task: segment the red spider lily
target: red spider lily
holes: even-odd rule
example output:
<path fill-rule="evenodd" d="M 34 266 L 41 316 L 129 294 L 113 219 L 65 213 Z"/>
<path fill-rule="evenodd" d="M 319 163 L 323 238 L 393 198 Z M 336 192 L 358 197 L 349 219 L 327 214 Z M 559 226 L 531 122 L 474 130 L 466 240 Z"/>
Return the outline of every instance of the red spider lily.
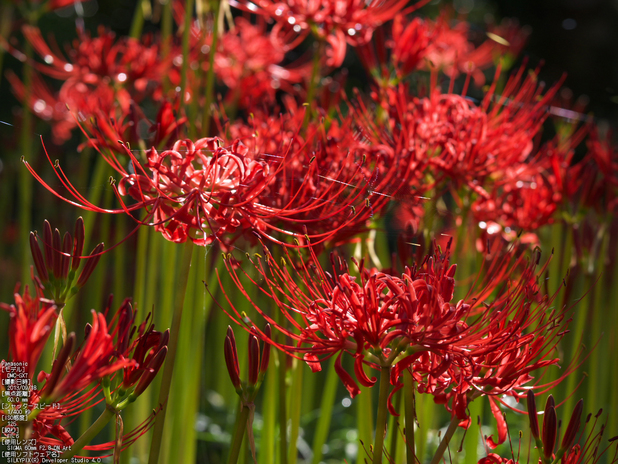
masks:
<path fill-rule="evenodd" d="M 279 169 L 280 175 L 274 176 L 264 189 L 263 201 L 265 205 L 285 215 L 292 214 L 297 218 L 290 226 L 301 232 L 305 226 L 309 234 L 333 232 L 332 241 L 337 243 L 346 241 L 354 235 L 367 229 L 369 221 L 382 215 L 392 194 L 403 186 L 411 168 L 405 164 L 405 160 L 395 158 L 395 154 L 381 147 L 369 148 L 355 131 L 350 118 L 342 118 L 341 124 L 333 120 L 326 129 L 323 124 L 309 123 L 302 134 L 296 129 L 302 122 L 303 112 L 293 108 L 278 117 L 257 113 L 249 124 L 237 123 L 229 127 L 230 135 L 237 137 Z M 301 218 L 293 208 L 288 214 L 286 204 L 303 203 L 311 197 L 329 199 L 322 202 L 314 202 L 312 207 Z M 301 190 L 308 198 L 299 197 L 297 186 L 302 185 L 301 180 L 308 181 L 306 190 Z M 283 158 L 276 154 L 288 152 Z M 308 173 L 306 165 L 311 166 Z"/>
<path fill-rule="evenodd" d="M 390 117 L 385 121 L 377 121 L 368 114 L 357 116 L 357 121 L 369 143 L 391 146 L 399 152 L 406 150 L 421 169 L 428 168 L 437 185 L 447 179 L 458 185 L 464 185 L 481 196 L 488 197 L 483 187 L 486 179 L 497 173 L 504 172 L 509 166 L 518 165 L 534 155 L 534 141 L 547 115 L 546 106 L 557 90 L 558 83 L 542 94 L 543 86 L 539 84 L 534 73 L 529 73 L 525 78 L 523 67 L 509 79 L 501 95 L 495 95 L 495 86 L 489 90 L 479 105 L 460 95 L 441 93 L 433 83 L 430 96 L 426 98 L 413 98 L 407 95 L 406 87 L 402 85 L 388 90 L 381 103 Z"/>
<path fill-rule="evenodd" d="M 362 370 L 363 362 L 372 366 L 393 365 L 391 383 L 396 384 L 402 370 L 412 365 L 424 389 L 435 394 L 442 393 L 450 385 L 444 385 L 440 392 L 428 385 L 447 371 L 467 365 L 469 351 L 480 353 L 484 348 L 488 352 L 509 341 L 509 330 L 500 326 L 512 316 L 525 328 L 529 327 L 524 321 L 527 306 L 522 303 L 531 271 L 526 271 L 512 292 L 499 296 L 488 310 L 481 311 L 481 304 L 452 303 L 455 267 L 448 264 L 448 252 L 430 258 L 418 269 L 409 269 L 400 277 L 364 268 L 363 263 L 358 264 L 358 276 L 351 276 L 343 262 L 332 257 L 333 275 L 319 266 L 316 256 L 312 252 L 312 264 L 300 262 L 293 275 L 288 267 L 293 260 L 287 252 L 281 267 L 266 248 L 265 259 L 250 260 L 267 286 L 261 291 L 272 300 L 285 317 L 286 323 L 277 323 L 272 315 L 262 310 L 251 300 L 235 268 L 226 259 L 226 267 L 239 289 L 267 321 L 297 344 L 296 346 L 276 344 L 279 349 L 302 355 L 312 369 L 319 370 L 320 361 L 337 354 L 337 372 L 353 397 L 359 391 L 355 381 L 341 366 L 342 351 L 350 352 L 355 357 L 355 372 L 357 380 L 368 387 L 374 383 Z M 493 264 L 488 274 L 493 276 L 484 288 L 475 292 L 479 300 L 486 298 L 504 280 L 507 271 L 502 262 Z M 239 323 L 247 323 L 246 315 L 238 313 L 228 299 L 233 311 L 232 318 Z M 251 282 L 256 282 L 249 274 L 244 273 Z M 299 277 L 300 285 L 292 275 Z"/>
<path fill-rule="evenodd" d="M 32 62 L 33 66 L 40 72 L 63 82 L 59 92 L 55 95 L 37 74 L 34 75 L 32 88 L 27 94 L 22 83 L 13 73 L 8 76 L 17 96 L 22 99 L 29 95 L 29 104 L 35 114 L 53 122 L 55 142 L 63 142 L 70 136 L 70 132 L 77 124 L 71 111 L 77 112 L 82 121 L 101 114 L 107 119 L 111 118 L 122 119 L 131 113 L 133 103 L 148 97 L 158 101 L 162 99 L 161 80 L 171 66 L 171 62 L 160 58 L 160 45 L 148 36 L 141 41 L 129 38 L 116 39 L 113 33 L 100 28 L 97 38 L 78 30 L 79 38 L 67 52 L 68 57 L 61 53 L 55 44 L 48 45 L 37 28 L 25 25 L 23 31 L 26 38 L 43 59 L 44 63 Z M 22 59 L 22 53 L 9 47 L 13 54 Z"/>
<path fill-rule="evenodd" d="M 567 193 L 571 201 L 576 204 L 577 208 L 586 207 L 595 209 L 600 215 L 604 215 L 608 212 L 615 211 L 618 204 L 618 178 L 616 174 L 618 170 L 618 151 L 612 143 L 612 134 L 608 133 L 605 137 L 600 136 L 598 127 L 591 127 L 590 136 L 586 142 L 587 148 L 587 154 L 580 162 L 569 167 L 565 179 Z"/>
<path fill-rule="evenodd" d="M 108 327 L 104 315 L 93 310 L 93 324 L 87 326 L 86 338 L 82 347 L 72 354 L 75 337 L 74 333 L 69 336 L 53 365 L 51 372 L 47 377 L 45 385 L 41 391 L 40 396 L 47 403 L 62 402 L 77 391 L 80 391 L 89 385 L 119 370 L 137 364 L 133 359 L 123 359 L 113 360 L 116 350 L 112 336 L 108 331 Z M 65 373 L 67 361 L 71 361 L 69 371 Z"/>
<path fill-rule="evenodd" d="M 228 100 L 238 100 L 243 107 L 249 106 L 251 102 L 274 102 L 276 91 L 280 89 L 288 94 L 296 93 L 292 84 L 300 83 L 309 77 L 310 71 L 309 62 L 299 62 L 284 66 L 280 65 L 284 58 L 286 46 L 276 34 L 266 34 L 265 25 L 254 25 L 244 18 L 236 18 L 235 27 L 221 36 L 218 43 L 214 61 L 215 73 L 230 90 L 228 94 Z"/>
<path fill-rule="evenodd" d="M 35 287 L 35 296 L 30 295 L 27 286 L 22 296 L 16 291 L 14 295 L 15 303 L 10 305 L 0 302 L 0 308 L 8 312 L 10 317 L 8 329 L 9 339 L 9 361 L 25 363 L 29 380 L 33 379 L 37 364 L 52 330 L 57 317 L 57 307 L 53 300 L 44 299 L 40 288 Z M 3 370 L 1 379 L 5 378 Z"/>
<path fill-rule="evenodd" d="M 437 20 L 414 18 L 410 20 L 401 14 L 395 15 L 388 35 L 384 27 L 374 34 L 374 41 L 358 45 L 358 51 L 364 66 L 381 82 L 388 87 L 391 66 L 397 78 L 402 79 L 417 69 L 440 70 L 453 79 L 462 73 L 471 76 L 477 85 L 482 85 L 486 79 L 482 71 L 496 62 L 498 57 L 507 53 L 517 55 L 525 43 L 527 31 L 519 27 L 515 21 L 505 21 L 500 26 L 490 28 L 490 37 L 477 46 L 471 39 L 468 22 L 458 21 L 452 27 L 451 12 L 443 10 Z"/>
<path fill-rule="evenodd" d="M 63 424 L 102 401 L 108 401 L 108 406 L 120 411 L 139 396 L 149 385 L 160 368 L 166 353 L 169 334 L 154 331 L 153 325 L 148 323 L 148 318 L 138 327 L 134 327 L 135 315 L 127 298 L 115 314 L 108 329 L 103 313 L 94 314 L 93 324 L 86 327 L 86 341 L 72 354 L 76 339 L 73 333 L 68 336 L 54 363 L 50 374 L 41 371 L 36 379 L 46 382 L 41 390 L 31 386 L 28 394 L 21 403 L 12 403 L 13 409 L 2 412 L 8 414 L 23 414 L 25 418 L 19 425 L 31 429 L 31 436 L 41 448 L 39 452 L 41 457 L 52 455 L 55 447 L 68 448 L 75 443 Z M 11 341 L 11 362 L 27 362 L 28 371 L 34 371 L 40 351 L 39 347 L 48 337 L 55 315 L 55 307 L 40 297 L 33 299 L 26 294 L 18 304 L 18 308 L 1 306 L 11 312 L 13 318 L 21 319 L 17 324 L 12 324 Z M 123 437 L 123 444 L 125 448 L 146 432 L 153 422 L 153 414 L 134 430 Z M 22 360 L 24 352 L 24 316 L 34 317 L 38 312 L 41 318 L 35 323 L 31 320 L 30 340 L 28 356 Z M 113 449 L 115 442 L 85 446 L 85 450 L 106 450 Z M 120 370 L 122 375 L 113 393 L 109 392 L 109 378 L 113 379 Z M 101 389 L 101 380 L 108 376 L 108 383 Z M 35 311 L 42 304 L 47 305 L 44 311 Z M 109 403 L 112 393 L 116 403 Z M 23 314 L 26 308 L 31 315 Z M 11 432 L 3 428 L 3 434 Z M 26 302 L 29 309 L 24 307 Z"/>
<path fill-rule="evenodd" d="M 354 45 L 365 43 L 370 40 L 373 32 L 378 26 L 390 20 L 405 7 L 409 0 L 372 0 L 368 2 L 360 0 L 343 1 L 337 0 L 321 0 L 316 2 L 307 0 L 285 3 L 272 0 L 259 0 L 251 2 L 244 0 L 232 0 L 231 5 L 269 18 L 276 21 L 275 33 L 284 36 L 298 34 L 293 46 L 303 41 L 311 31 L 319 40 L 323 40 L 328 44 L 326 65 L 336 67 L 341 65 L 345 57 L 346 43 Z M 412 7 L 406 9 L 409 13 L 427 3 L 427 1 L 420 1 Z"/>
<path fill-rule="evenodd" d="M 340 234 L 350 238 L 349 223 L 364 229 L 371 217 L 383 208 L 388 198 L 375 189 L 397 181 L 397 166 L 386 162 L 379 154 L 363 153 L 362 146 L 352 152 L 349 142 L 355 142 L 346 131 L 333 124 L 327 136 L 323 134 L 321 125 L 313 128 L 307 134 L 319 136 L 313 147 L 307 143 L 279 146 L 279 151 L 273 154 L 253 152 L 238 140 L 223 148 L 217 138 L 203 138 L 194 143 L 188 140 L 176 142 L 172 149 L 159 153 L 154 147 L 146 153 L 147 161 L 143 166 L 126 146 L 125 153 L 131 161 L 134 173 L 129 173 L 113 153 L 101 154 L 121 176 L 116 192 L 123 208 L 115 210 L 106 210 L 90 203 L 71 185 L 58 165 L 52 164 L 55 172 L 77 202 L 63 197 L 43 181 L 26 162 L 28 168 L 42 184 L 56 195 L 75 205 L 94 211 L 112 213 L 131 212 L 145 207 L 148 218 L 140 223 L 152 225 L 170 241 L 183 242 L 189 239 L 200 245 L 207 245 L 218 239 L 227 247 L 242 234 L 254 242 L 256 233 L 279 243 L 283 243 L 277 236 L 291 236 L 304 243 L 308 241 L 318 245 Z M 128 205 L 121 198 L 127 193 L 138 202 Z"/>

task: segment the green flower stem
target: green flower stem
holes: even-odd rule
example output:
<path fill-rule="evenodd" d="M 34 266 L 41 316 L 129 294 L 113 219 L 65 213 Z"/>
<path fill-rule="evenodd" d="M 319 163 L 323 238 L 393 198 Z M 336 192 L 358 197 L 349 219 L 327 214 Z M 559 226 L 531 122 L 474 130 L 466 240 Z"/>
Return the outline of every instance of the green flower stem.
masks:
<path fill-rule="evenodd" d="M 187 0 L 185 7 L 184 27 L 182 39 L 182 58 L 181 71 L 180 94 L 180 105 L 185 108 L 185 114 L 188 115 L 190 110 L 189 105 L 186 101 L 187 83 L 187 76 L 189 65 L 189 54 L 191 30 L 191 25 L 193 17 L 194 0 Z M 190 126 L 194 126 L 194 122 L 190 122 Z"/>
<path fill-rule="evenodd" d="M 292 386 L 290 398 L 290 415 L 291 423 L 290 442 L 288 458 L 288 464 L 296 464 L 298 454 L 297 447 L 297 443 L 300 427 L 301 405 L 303 394 L 303 372 L 305 367 L 305 363 L 296 359 L 294 363 Z"/>
<path fill-rule="evenodd" d="M 150 7 L 149 0 L 138 0 L 133 16 L 133 20 L 131 26 L 130 33 L 130 37 L 135 39 L 139 39 L 142 33 L 145 18 L 144 9 Z"/>
<path fill-rule="evenodd" d="M 381 464 L 383 456 L 384 439 L 386 431 L 386 426 L 388 415 L 387 405 L 390 388 L 390 366 L 381 366 L 378 407 L 373 455 L 373 464 Z"/>
<path fill-rule="evenodd" d="M 287 423 L 286 386 L 286 373 L 287 369 L 286 362 L 286 356 L 282 351 L 278 351 L 279 365 L 278 373 L 279 395 L 279 409 L 278 413 L 280 432 L 280 464 L 287 464 L 287 451 L 288 447 L 287 432 Z"/>
<path fill-rule="evenodd" d="M 311 106 L 313 102 L 318 85 L 318 79 L 320 75 L 320 61 L 324 48 L 322 41 L 319 41 L 314 50 L 312 72 L 307 92 L 307 111 L 306 111 L 303 123 L 303 127 L 306 128 L 311 118 L 312 111 Z"/>
<path fill-rule="evenodd" d="M 318 464 L 322 461 L 323 451 L 323 445 L 325 444 L 329 431 L 339 378 L 335 370 L 335 363 L 336 359 L 334 356 L 330 361 L 324 386 L 321 392 L 320 413 L 314 434 L 313 448 L 313 464 Z"/>
<path fill-rule="evenodd" d="M 30 257 L 30 253 L 28 233 L 31 229 L 32 204 L 33 196 L 33 177 L 25 167 L 19 170 L 18 192 L 19 200 L 18 221 L 20 234 L 21 266 L 22 275 L 21 280 L 23 283 L 30 281 L 30 271 L 29 267 Z M 33 45 L 27 40 L 24 45 L 24 50 L 25 60 L 23 70 L 24 96 L 22 108 L 22 115 L 20 139 L 20 151 L 23 159 L 32 160 L 34 154 L 33 152 L 34 128 L 33 115 L 29 106 L 32 93 L 32 88 L 33 70 L 30 64 L 33 59 Z"/>
<path fill-rule="evenodd" d="M 415 395 L 414 391 L 415 387 L 415 383 L 412 375 L 409 369 L 404 369 L 404 384 L 405 406 L 405 424 L 406 450 L 406 460 L 407 464 L 416 464 L 415 443 L 415 439 L 414 428 L 416 420 L 415 403 Z"/>
<path fill-rule="evenodd" d="M 248 421 L 250 414 L 250 408 L 241 401 L 240 409 L 237 414 L 230 450 L 230 454 L 228 460 L 228 464 L 237 464 L 242 446 L 243 439 L 247 426 Z"/>
<path fill-rule="evenodd" d="M 162 380 L 159 396 L 159 403 L 162 409 L 156 417 L 151 444 L 149 460 L 149 464 L 158 464 L 163 436 L 168 399 L 171 387 L 172 378 L 178 344 L 178 338 L 182 317 L 182 313 L 189 274 L 193 249 L 193 244 L 189 239 L 184 243 L 179 265 L 179 274 L 175 286 L 176 290 L 170 335 L 166 360 L 163 367 Z"/>
<path fill-rule="evenodd" d="M 447 430 L 439 445 L 433 458 L 430 464 L 439 464 L 457 428 L 460 421 L 456 416 L 452 418 Z"/>
<path fill-rule="evenodd" d="M 215 80 L 214 61 L 218 40 L 219 29 L 219 15 L 224 11 L 220 7 L 221 3 L 220 0 L 216 0 L 210 3 L 213 5 L 213 35 L 209 57 L 209 67 L 206 77 L 205 102 L 203 106 L 202 121 L 202 136 L 205 137 L 209 136 L 211 112 L 211 107 L 213 102 L 214 84 Z"/>
<path fill-rule="evenodd" d="M 61 459 L 69 459 L 73 457 L 94 439 L 110 420 L 115 417 L 116 411 L 109 407 L 106 408 L 96 421 L 87 429 L 85 433 L 80 436 L 77 441 L 75 441 L 70 450 L 68 450 L 61 455 Z"/>

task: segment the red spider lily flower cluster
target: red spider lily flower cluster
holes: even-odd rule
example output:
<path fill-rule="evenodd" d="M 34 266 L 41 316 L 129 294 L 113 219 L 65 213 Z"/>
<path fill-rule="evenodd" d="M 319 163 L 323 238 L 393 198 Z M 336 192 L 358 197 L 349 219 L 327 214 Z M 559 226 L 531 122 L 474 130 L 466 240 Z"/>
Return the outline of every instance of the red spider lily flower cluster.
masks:
<path fill-rule="evenodd" d="M 273 32 L 266 34 L 265 25 L 253 25 L 247 20 L 243 18 L 237 18 L 233 29 L 222 35 L 218 42 L 217 51 L 214 61 L 215 73 L 230 90 L 227 100 L 237 100 L 242 107 L 249 107 L 252 102 L 274 102 L 276 92 L 280 90 L 290 94 L 296 93 L 292 85 L 301 83 L 309 77 L 310 69 L 307 62 L 297 62 L 284 67 L 280 64 L 284 59 L 287 46 L 278 35 Z"/>
<path fill-rule="evenodd" d="M 147 161 L 142 165 L 129 148 L 125 146 L 125 154 L 131 161 L 133 172 L 127 171 L 113 152 L 101 154 L 120 175 L 116 191 L 122 204 L 122 209 L 107 210 L 90 203 L 70 184 L 60 167 L 52 163 L 53 169 L 77 202 L 64 197 L 43 181 L 26 161 L 27 167 L 40 182 L 57 196 L 71 203 L 92 211 L 118 213 L 146 208 L 148 220 L 140 223 L 153 225 L 169 240 L 180 243 L 189 239 L 199 245 L 207 245 L 217 240 L 227 247 L 241 235 L 255 242 L 255 234 L 279 243 L 288 235 L 303 243 L 309 240 L 316 245 L 335 238 L 343 240 L 368 227 L 369 220 L 383 211 L 389 198 L 379 191 L 395 182 L 402 173 L 396 163 L 389 163 L 379 148 L 368 148 L 357 142 L 348 128 L 333 124 L 325 134 L 321 125 L 311 126 L 306 136 L 309 142 L 290 134 L 286 136 L 277 132 L 276 127 L 289 127 L 297 118 L 292 114 L 289 119 L 269 119 L 274 124 L 249 144 L 256 148 L 252 151 L 239 138 L 225 148 L 217 138 L 177 141 L 171 149 L 159 153 L 154 147 L 146 152 Z M 137 201 L 128 205 L 121 197 L 127 194 Z M 247 130 L 235 126 L 233 132 L 247 135 Z M 274 153 L 262 152 L 262 147 L 274 149 Z"/>
<path fill-rule="evenodd" d="M 473 78 L 476 85 L 484 85 L 485 77 L 482 71 L 498 61 L 499 57 L 506 55 L 518 55 L 526 41 L 528 31 L 519 27 L 515 21 L 506 21 L 498 26 L 491 27 L 485 40 L 478 46 L 471 40 L 470 27 L 466 21 L 457 21 L 454 25 L 449 11 L 444 10 L 435 21 L 416 17 L 411 19 L 400 13 L 394 17 L 390 28 L 383 27 L 375 33 L 381 38 L 372 42 L 357 44 L 357 50 L 365 67 L 374 78 L 386 85 L 390 82 L 391 68 L 397 78 L 402 79 L 417 70 L 441 71 L 452 79 L 463 73 Z"/>
<path fill-rule="evenodd" d="M 523 386 L 532 381 L 531 372 L 558 363 L 551 353 L 567 328 L 563 310 L 547 313 L 554 297 L 540 297 L 538 280 L 544 269 L 536 270 L 539 255 L 525 265 L 521 259 L 509 263 L 509 257 L 494 262 L 487 271 L 489 278 L 464 300 L 453 304 L 455 265 L 449 265 L 448 251 L 428 257 L 421 266 L 407 269 L 401 277 L 365 268 L 362 262 L 358 266 L 358 275 L 351 274 L 341 260 L 331 257 L 332 274 L 321 268 L 314 254 L 310 263 L 295 264 L 287 252 L 280 266 L 268 250 L 264 247 L 264 258 L 251 261 L 266 286 L 261 291 L 273 301 L 285 317 L 285 323 L 277 323 L 273 315 L 259 307 L 249 296 L 238 271 L 226 260 L 227 269 L 239 289 L 268 323 L 294 341 L 295 345 L 274 344 L 292 355 L 301 356 L 313 370 L 319 370 L 321 361 L 335 355 L 337 372 L 351 395 L 355 396 L 360 391 L 354 379 L 341 365 L 342 354 L 348 351 L 354 358 L 355 380 L 366 386 L 374 385 L 376 379 L 368 377 L 362 368 L 364 364 L 376 368 L 391 367 L 391 384 L 401 389 L 403 369 L 410 369 L 420 392 L 432 394 L 437 402 L 446 404 L 452 414 L 465 422 L 468 418 L 467 403 L 479 396 L 489 396 L 493 412 L 499 423 L 499 443 L 505 440 L 504 420 L 496 403 L 504 393 L 518 398 Z M 225 294 L 232 308 L 231 317 L 240 325 L 248 323 L 246 315 L 238 312 Z M 539 390 L 553 386 L 556 382 L 533 387 Z M 523 266 L 520 276 L 514 277 L 512 270 Z M 246 277 L 256 285 L 256 279 L 245 272 Z M 502 289 L 494 296 L 494 290 L 501 285 Z"/>
<path fill-rule="evenodd" d="M 18 97 L 23 100 L 28 95 L 28 103 L 34 113 L 43 119 L 52 122 L 54 139 L 58 143 L 66 141 L 77 124 L 73 111 L 83 122 L 93 117 L 98 117 L 99 124 L 105 125 L 100 130 L 111 131 L 109 118 L 122 121 L 132 116 L 135 120 L 135 105 L 148 97 L 159 103 L 163 98 L 161 80 L 163 75 L 170 75 L 168 60 L 161 60 L 160 44 L 156 43 L 152 37 L 146 37 L 141 41 L 129 38 L 116 39 L 113 33 L 102 28 L 98 32 L 98 37 L 91 37 L 89 33 L 78 31 L 79 37 L 68 52 L 68 58 L 47 44 L 38 28 L 26 25 L 23 30 L 25 36 L 45 63 L 31 63 L 37 71 L 63 82 L 59 92 L 55 94 L 38 74 L 34 75 L 32 88 L 27 92 L 22 82 L 13 74 L 7 75 Z M 13 54 L 24 60 L 22 53 L 11 48 Z"/>
<path fill-rule="evenodd" d="M 146 320 L 139 327 L 135 326 L 135 316 L 129 300 L 125 300 L 108 325 L 104 314 L 92 311 L 93 323 L 86 325 L 84 342 L 76 349 L 76 335 L 72 333 L 68 335 L 52 366 L 50 373 L 40 371 L 35 380 L 43 386 L 29 385 L 27 395 L 21 402 L 3 403 L 11 405 L 10 409 L 2 411 L 3 417 L 18 414 L 22 416 L 21 424 L 28 424 L 30 438 L 35 439 L 42 459 L 53 454 L 54 447 L 70 447 L 75 442 L 63 425 L 63 421 L 68 421 L 104 400 L 118 411 L 137 398 L 149 385 L 160 368 L 167 351 L 168 332 L 160 333 Z M 0 304 L 0 308 L 8 311 L 11 318 L 9 334 L 10 348 L 8 362 L 24 366 L 31 381 L 35 379 L 35 373 L 43 348 L 49 337 L 57 317 L 57 308 L 53 301 L 43 298 L 39 288 L 35 297 L 30 296 L 26 287 L 24 295 L 15 294 L 15 305 Z M 146 431 L 152 422 L 152 417 L 124 437 L 124 445 L 128 446 Z M 85 446 L 89 450 L 113 449 L 115 442 L 99 445 Z M 110 390 L 110 385 L 118 377 L 117 373 L 122 373 L 118 382 L 121 387 Z M 7 388 L 6 371 L 2 369 L 2 389 Z M 2 422 L 3 431 L 7 433 L 6 424 Z"/>
<path fill-rule="evenodd" d="M 406 6 L 408 0 L 372 0 L 368 2 L 360 0 L 344 1 L 332 0 L 317 2 L 306 0 L 286 3 L 270 0 L 260 0 L 253 2 L 242 0 L 232 0 L 230 4 L 254 13 L 262 15 L 276 22 L 275 33 L 282 36 L 296 35 L 295 44 L 299 44 L 312 32 L 318 40 L 326 42 L 328 46 L 326 53 L 326 66 L 337 67 L 341 65 L 345 57 L 347 42 L 354 46 L 370 41 L 375 28 L 390 20 Z M 428 2 L 421 1 L 407 9 L 409 13 Z"/>
<path fill-rule="evenodd" d="M 61 241 L 61 235 L 58 229 L 53 230 L 47 219 L 44 223 L 43 234 L 43 251 L 42 253 L 38 243 L 37 233 L 30 232 L 30 247 L 34 263 L 39 279 L 39 283 L 47 289 L 56 303 L 62 305 L 70 298 L 75 295 L 80 288 L 84 286 L 97 265 L 104 247 L 103 243 L 98 244 L 88 256 L 82 255 L 85 237 L 85 233 L 83 220 L 80 216 L 76 222 L 75 227 L 74 237 L 67 231 Z M 85 263 L 75 283 L 74 281 L 83 259 Z"/>

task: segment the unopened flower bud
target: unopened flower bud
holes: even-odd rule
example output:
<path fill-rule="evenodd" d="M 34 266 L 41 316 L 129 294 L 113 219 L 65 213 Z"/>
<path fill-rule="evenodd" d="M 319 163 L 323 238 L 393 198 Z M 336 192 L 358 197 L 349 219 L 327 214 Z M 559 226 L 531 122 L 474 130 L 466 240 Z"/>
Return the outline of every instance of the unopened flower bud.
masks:
<path fill-rule="evenodd" d="M 240 392 L 242 390 L 242 386 L 241 381 L 239 375 L 239 369 L 236 350 L 234 338 L 233 333 L 228 326 L 228 334 L 225 339 L 224 346 L 224 353 L 226 365 L 231 380 L 237 392 Z"/>
<path fill-rule="evenodd" d="M 80 265 L 85 239 L 85 232 L 84 223 L 82 217 L 79 217 L 76 222 L 75 226 L 74 239 L 74 243 L 72 255 L 71 270 L 76 271 Z"/>
<path fill-rule="evenodd" d="M 576 405 L 568 425 L 561 444 L 561 449 L 567 450 L 571 447 L 575 439 L 576 435 L 579 430 L 583 408 L 583 399 L 580 399 Z"/>
<path fill-rule="evenodd" d="M 248 349 L 249 359 L 249 369 L 248 378 L 249 384 L 253 386 L 257 383 L 259 374 L 260 366 L 260 349 L 258 339 L 253 335 L 249 335 L 249 345 Z"/>
<path fill-rule="evenodd" d="M 62 252 L 61 254 L 62 246 L 61 236 L 58 229 L 55 229 L 53 233 L 52 240 L 53 272 L 55 279 L 60 279 L 62 274 Z"/>
<path fill-rule="evenodd" d="M 269 363 L 271 347 L 271 344 L 265 341 L 263 346 L 261 359 L 260 370 L 260 376 L 263 377 L 266 373 Z M 264 330 L 264 333 L 270 340 L 272 337 L 270 324 L 267 324 Z"/>
<path fill-rule="evenodd" d="M 539 427 L 538 423 L 537 412 L 535 401 L 535 397 L 533 391 L 529 390 L 527 394 L 527 406 L 530 426 L 531 432 L 534 438 L 537 439 L 540 437 Z"/>
<path fill-rule="evenodd" d="M 153 380 L 155 378 L 163 363 L 167 354 L 168 349 L 167 346 L 163 346 L 157 353 L 153 358 L 149 364 L 147 370 L 141 377 L 132 395 L 133 397 L 137 397 L 143 393 Z"/>
<path fill-rule="evenodd" d="M 73 332 L 68 335 L 66 342 L 53 363 L 51 372 L 42 391 L 42 397 L 53 402 L 54 398 L 54 390 L 61 376 L 67 361 L 71 355 L 75 341 L 75 335 Z"/>
<path fill-rule="evenodd" d="M 556 415 L 553 397 L 550 395 L 548 398 L 544 414 L 542 439 L 543 445 L 543 452 L 545 459 L 550 460 L 552 456 L 556 441 L 557 435 L 557 417 Z"/>
<path fill-rule="evenodd" d="M 104 247 L 104 243 L 99 243 L 93 250 L 90 254 L 90 256 L 87 260 L 86 264 L 83 269 L 78 279 L 77 283 L 77 287 L 82 287 L 87 281 L 93 272 L 100 259 Z"/>
<path fill-rule="evenodd" d="M 61 279 L 67 279 L 70 267 L 71 261 L 70 255 L 72 251 L 73 247 L 73 241 L 71 236 L 67 231 L 64 235 L 63 240 L 62 251 L 60 259 L 61 275 Z"/>
<path fill-rule="evenodd" d="M 34 232 L 30 232 L 29 242 L 35 268 L 40 279 L 42 283 L 47 283 L 49 280 L 49 278 L 43 255 L 39 247 L 38 242 L 36 236 Z"/>

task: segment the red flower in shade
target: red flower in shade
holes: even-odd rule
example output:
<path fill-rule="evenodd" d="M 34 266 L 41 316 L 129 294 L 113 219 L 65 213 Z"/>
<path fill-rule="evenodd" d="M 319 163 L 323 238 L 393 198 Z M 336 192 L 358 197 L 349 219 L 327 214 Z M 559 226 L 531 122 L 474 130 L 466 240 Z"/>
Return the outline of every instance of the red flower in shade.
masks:
<path fill-rule="evenodd" d="M 359 53 L 364 65 L 374 76 L 386 77 L 382 84 L 388 85 L 391 70 L 386 68 L 392 67 L 397 77 L 401 80 L 417 69 L 440 70 L 453 79 L 462 73 L 471 76 L 477 85 L 481 85 L 486 81 L 482 70 L 497 62 L 498 58 L 506 53 L 517 55 L 524 46 L 528 32 L 513 21 L 506 21 L 498 27 L 490 27 L 489 38 L 485 38 L 480 44 L 472 36 L 468 22 L 462 21 L 452 22 L 450 11 L 444 10 L 435 21 L 416 17 L 411 20 L 401 13 L 394 17 L 389 36 L 385 27 L 376 32 L 374 41 L 357 45 Z M 390 61 L 386 58 L 390 55 Z"/>
<path fill-rule="evenodd" d="M 71 111 L 76 112 L 83 122 L 94 116 L 103 115 L 104 120 L 111 118 L 122 120 L 132 113 L 131 105 L 148 97 L 159 102 L 163 97 L 161 84 L 162 78 L 171 64 L 170 60 L 161 60 L 160 47 L 149 35 L 140 41 L 130 38 L 116 39 L 113 33 L 100 28 L 98 37 L 92 37 L 82 31 L 78 31 L 79 37 L 68 51 L 66 57 L 59 51 L 55 51 L 45 42 L 39 29 L 31 26 L 24 26 L 23 31 L 25 36 L 42 58 L 44 63 L 34 62 L 33 66 L 40 72 L 63 82 L 59 92 L 55 95 L 38 75 L 34 75 L 31 93 L 26 93 L 23 84 L 14 74 L 7 75 L 18 97 L 22 99 L 29 95 L 29 104 L 35 114 L 46 120 L 52 121 L 54 139 L 61 143 L 70 137 L 70 131 L 78 125 Z M 14 55 L 23 60 L 23 53 L 10 48 Z"/>
<path fill-rule="evenodd" d="M 373 32 L 378 26 L 390 20 L 405 7 L 409 0 L 372 0 L 368 2 L 363 0 L 340 1 L 336 0 L 303 0 L 286 3 L 274 0 L 259 0 L 251 2 L 244 0 L 233 0 L 229 4 L 248 11 L 268 17 L 276 22 L 275 33 L 284 36 L 294 34 L 298 35 L 295 45 L 301 42 L 311 31 L 321 40 L 325 40 L 329 46 L 327 50 L 327 66 L 339 67 L 345 58 L 346 42 L 354 45 L 365 43 L 370 40 Z M 413 11 L 427 3 L 427 1 L 421 1 L 406 10 Z"/>
<path fill-rule="evenodd" d="M 57 317 L 56 306 L 54 301 L 43 298 L 42 291 L 35 287 L 36 291 L 35 297 L 30 295 L 27 286 L 23 295 L 14 292 L 15 304 L 9 305 L 0 302 L 0 308 L 8 312 L 10 317 L 8 329 L 9 339 L 9 361 L 25 363 L 29 380 L 33 379 L 37 364 L 47 341 L 52 331 Z M 5 372 L 1 371 L 3 380 Z"/>
<path fill-rule="evenodd" d="M 266 34 L 265 25 L 253 25 L 247 20 L 243 18 L 237 18 L 233 29 L 223 34 L 219 40 L 214 62 L 216 74 L 230 90 L 228 94 L 228 100 L 239 100 L 242 106 L 249 106 L 250 102 L 275 102 L 275 93 L 279 88 L 289 94 L 296 93 L 292 84 L 300 83 L 310 76 L 310 70 L 309 62 L 299 62 L 284 66 L 280 65 L 284 58 L 287 47 L 280 37 L 272 33 Z"/>

